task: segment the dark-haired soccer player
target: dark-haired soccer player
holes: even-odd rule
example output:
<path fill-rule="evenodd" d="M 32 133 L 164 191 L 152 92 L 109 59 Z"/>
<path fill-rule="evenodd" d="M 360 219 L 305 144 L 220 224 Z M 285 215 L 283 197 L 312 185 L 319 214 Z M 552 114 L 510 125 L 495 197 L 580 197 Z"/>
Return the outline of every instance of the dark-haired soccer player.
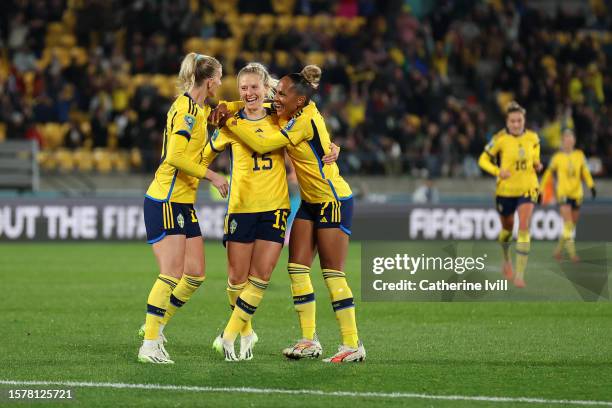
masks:
<path fill-rule="evenodd" d="M 175 101 L 168 112 L 161 161 L 154 178 L 146 193 L 144 203 L 144 215 L 148 241 L 152 246 L 160 272 L 148 296 L 146 320 L 143 330 L 144 340 L 138 354 L 138 361 L 145 363 L 173 364 L 164 346 L 163 328 L 179 307 L 186 303 L 204 280 L 204 255 L 202 239 L 194 204 L 200 179 L 206 178 L 211 181 L 223 196 L 227 195 L 228 185 L 226 180 L 200 164 L 201 155 L 207 140 L 207 118 L 211 108 L 203 103 L 207 97 L 214 96 L 221 83 L 222 67 L 215 58 L 190 52 L 183 60 L 178 78 L 179 86 L 182 93 Z"/>
<path fill-rule="evenodd" d="M 480 167 L 497 178 L 496 197 L 496 208 L 500 216 L 502 227 L 499 237 L 499 241 L 502 245 L 504 258 L 503 271 L 505 279 L 513 280 L 515 286 L 521 288 L 525 286 L 524 276 L 530 249 L 530 225 L 531 217 L 539 196 L 539 185 L 536 172 L 541 170 L 539 137 L 536 133 L 525 128 L 525 119 L 526 111 L 517 103 L 513 101 L 508 106 L 506 112 L 506 128 L 498 132 L 488 144 L 479 159 Z M 516 275 L 514 276 L 509 250 L 513 232 L 515 211 L 518 211 L 519 221 L 518 238 L 516 248 Z"/>
<path fill-rule="evenodd" d="M 295 359 L 319 357 L 323 351 L 316 335 L 315 296 L 310 277 L 310 270 L 316 251 L 318 251 L 324 279 L 329 291 L 341 334 L 341 345 L 336 353 L 324 361 L 333 363 L 365 360 L 366 353 L 362 343 L 358 338 L 353 295 L 346 279 L 344 269 L 348 248 L 353 208 L 352 190 L 340 174 L 336 164 L 324 164 L 322 159 L 330 150 L 331 141 L 323 118 L 310 97 L 317 91 L 322 72 L 317 66 L 309 65 L 299 73 L 290 74 L 282 78 L 277 86 L 274 101 L 274 107 L 279 119 L 280 131 L 263 137 L 241 125 L 242 119 L 228 121 L 227 126 L 237 136 L 260 155 L 285 146 L 295 168 L 299 184 L 302 202 L 293 224 L 290 240 L 288 271 L 291 279 L 291 289 L 302 332 L 302 339 L 283 351 L 286 357 Z"/>
<path fill-rule="evenodd" d="M 542 185 L 547 185 L 551 178 L 556 179 L 556 194 L 560 214 L 564 221 L 564 227 L 554 254 L 556 259 L 561 260 L 564 247 L 573 262 L 578 262 L 579 258 L 576 253 L 574 238 L 574 234 L 579 217 L 580 207 L 583 200 L 583 193 L 582 180 L 591 191 L 592 197 L 596 198 L 596 192 L 594 182 L 586 162 L 585 154 L 580 150 L 574 148 L 576 142 L 574 132 L 570 129 L 566 129 L 563 133 L 561 150 L 554 154 L 549 165 L 542 178 Z"/>

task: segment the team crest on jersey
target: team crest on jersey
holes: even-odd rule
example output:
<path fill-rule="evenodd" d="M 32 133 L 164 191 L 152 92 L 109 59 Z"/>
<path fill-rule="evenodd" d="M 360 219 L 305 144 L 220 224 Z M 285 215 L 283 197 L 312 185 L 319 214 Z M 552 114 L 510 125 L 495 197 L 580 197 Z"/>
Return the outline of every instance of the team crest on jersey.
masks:
<path fill-rule="evenodd" d="M 190 132 L 191 132 L 195 123 L 195 117 L 191 115 L 187 114 L 184 117 L 185 124 L 188 128 Z"/>
<path fill-rule="evenodd" d="M 519 158 L 523 159 L 525 156 L 525 151 L 523 147 L 521 146 L 523 145 L 519 145 L 519 150 L 518 155 L 519 153 Z"/>
<path fill-rule="evenodd" d="M 230 224 L 230 233 L 232 234 L 236 231 L 238 224 L 236 220 L 234 218 Z"/>
<path fill-rule="evenodd" d="M 179 214 L 177 217 L 177 222 L 181 229 L 182 228 L 183 228 L 185 223 L 184 220 L 184 218 L 182 214 Z"/>
<path fill-rule="evenodd" d="M 257 133 L 261 133 L 264 131 L 260 128 L 259 128 L 254 132 Z"/>

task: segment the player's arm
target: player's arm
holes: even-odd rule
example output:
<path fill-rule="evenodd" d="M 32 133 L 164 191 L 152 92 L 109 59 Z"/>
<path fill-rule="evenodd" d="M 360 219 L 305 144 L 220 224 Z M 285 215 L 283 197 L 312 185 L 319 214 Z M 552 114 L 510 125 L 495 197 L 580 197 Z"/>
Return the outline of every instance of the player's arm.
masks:
<path fill-rule="evenodd" d="M 254 151 L 260 154 L 267 153 L 284 147 L 290 144 L 291 142 L 287 133 L 284 129 L 268 130 L 265 135 L 256 133 L 251 126 L 245 126 L 245 123 L 243 119 L 230 119 L 226 124 L 227 129 L 232 132 L 235 136 L 250 147 Z"/>
<path fill-rule="evenodd" d="M 582 163 L 581 176 L 584 181 L 589 189 L 591 190 L 592 197 L 595 198 L 596 196 L 596 191 L 593 178 L 589 169 L 586 160 L 586 156 L 585 158 L 583 154 L 582 157 Z"/>
<path fill-rule="evenodd" d="M 500 175 L 500 167 L 496 165 L 494 160 L 499 151 L 499 147 L 500 143 L 493 138 L 486 146 L 483 152 L 479 158 L 478 163 L 481 169 L 492 175 L 496 177 Z"/>
<path fill-rule="evenodd" d="M 540 143 L 539 138 L 536 134 L 533 149 L 534 147 L 534 155 L 533 160 L 534 168 L 536 172 L 540 172 L 542 170 L 543 166 L 541 162 L 540 153 Z"/>
<path fill-rule="evenodd" d="M 188 145 L 191 139 L 191 134 L 196 124 L 196 117 L 188 112 L 187 107 L 183 107 L 178 109 L 173 129 L 173 133 L 168 137 L 168 142 L 166 154 L 166 162 L 177 169 L 191 176 L 201 179 L 206 176 L 207 167 L 199 163 L 194 162 L 187 157 L 185 153 Z"/>

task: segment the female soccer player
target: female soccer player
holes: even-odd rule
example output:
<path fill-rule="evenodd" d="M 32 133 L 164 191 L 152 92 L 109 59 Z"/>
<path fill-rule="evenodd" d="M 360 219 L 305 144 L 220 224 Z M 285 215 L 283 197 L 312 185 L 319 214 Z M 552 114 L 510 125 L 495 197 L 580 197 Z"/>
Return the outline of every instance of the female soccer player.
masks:
<path fill-rule="evenodd" d="M 175 101 L 168 112 L 160 164 L 146 193 L 144 203 L 144 215 L 148 241 L 152 246 L 160 272 L 149 294 L 144 330 L 144 340 L 138 354 L 138 361 L 146 363 L 173 364 L 163 344 L 163 328 L 176 311 L 189 300 L 204 279 L 205 269 L 203 243 L 194 204 L 199 181 L 204 178 L 212 182 L 223 196 L 227 195 L 229 187 L 225 178 L 209 170 L 199 162 L 207 139 L 207 118 L 211 108 L 203 104 L 206 98 L 215 94 L 221 83 L 222 67 L 215 58 L 190 52 L 183 60 L 178 78 L 178 84 L 182 94 Z"/>
<path fill-rule="evenodd" d="M 298 314 L 303 338 L 294 345 L 282 351 L 289 358 L 298 359 L 306 357 L 316 358 L 321 355 L 322 349 L 315 332 L 315 298 L 310 276 L 310 269 L 315 254 L 318 249 L 324 279 L 328 288 L 341 333 L 342 343 L 337 353 L 323 361 L 332 362 L 364 361 L 366 355 L 364 347 L 358 339 L 353 296 L 345 277 L 344 269 L 348 248 L 353 208 L 352 191 L 340 174 L 336 164 L 327 165 L 322 162 L 324 155 L 329 152 L 331 141 L 322 117 L 311 98 L 318 87 L 321 75 L 320 67 L 309 65 L 300 72 L 287 75 L 279 81 L 273 103 L 282 129 L 261 138 L 254 129 L 245 127 L 243 118 L 234 118 L 227 121 L 227 127 L 246 144 L 259 154 L 265 154 L 285 146 L 294 165 L 299 183 L 302 202 L 293 224 L 289 247 L 289 260 L 288 269 L 295 308 Z"/>
<path fill-rule="evenodd" d="M 573 235 L 578 221 L 580 208 L 583 198 L 582 180 L 586 183 L 592 194 L 592 198 L 596 198 L 596 192 L 592 176 L 587 165 L 584 153 L 578 149 L 574 149 L 575 143 L 575 135 L 571 129 L 566 129 L 563 133 L 561 150 L 554 154 L 549 165 L 542 178 L 542 186 L 547 185 L 551 178 L 556 177 L 556 192 L 560 215 L 564 221 L 564 227 L 557 246 L 554 252 L 554 258 L 562 260 L 562 252 L 564 247 L 573 263 L 580 261 L 576 253 Z"/>
<path fill-rule="evenodd" d="M 513 280 L 515 286 L 519 288 L 525 287 L 524 276 L 530 249 L 530 225 L 531 217 L 539 196 L 539 186 L 536 172 L 541 171 L 539 138 L 536 133 L 525 128 L 525 119 L 526 111 L 518 103 L 513 101 L 508 106 L 506 112 L 506 128 L 494 135 L 491 141 L 486 147 L 479 159 L 479 164 L 482 169 L 497 177 L 496 200 L 496 208 L 500 216 L 502 228 L 498 239 L 502 246 L 504 258 L 503 271 L 504 277 L 509 280 Z M 509 249 L 513 231 L 515 211 L 518 211 L 519 221 L 518 237 L 516 249 L 516 275 L 514 275 Z"/>
<path fill-rule="evenodd" d="M 240 360 L 251 360 L 257 337 L 252 328 L 251 319 L 261 301 L 271 275 L 280 255 L 285 238 L 287 217 L 290 211 L 287 181 L 284 158 L 284 150 L 280 148 L 265 154 L 258 154 L 234 136 L 228 129 L 224 128 L 213 136 L 204 151 L 202 162 L 207 167 L 222 150 L 230 149 L 230 191 L 225 226 L 224 243 L 227 247 L 228 265 L 228 283 L 227 292 L 233 312 L 222 334 L 214 341 L 214 348 L 225 356 L 226 361 L 238 361 L 234 349 L 234 340 L 241 333 Z M 237 74 L 240 98 L 245 106 L 234 115 L 242 119 L 241 125 L 263 138 L 276 127 L 276 123 L 264 105 L 264 100 L 271 92 L 275 82 L 262 64 L 250 63 Z"/>

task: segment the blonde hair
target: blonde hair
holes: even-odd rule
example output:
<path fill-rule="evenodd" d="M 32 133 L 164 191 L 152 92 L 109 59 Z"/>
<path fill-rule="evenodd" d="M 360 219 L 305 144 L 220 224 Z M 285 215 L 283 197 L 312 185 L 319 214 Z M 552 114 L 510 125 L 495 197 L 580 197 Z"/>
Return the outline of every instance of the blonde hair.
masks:
<path fill-rule="evenodd" d="M 320 82 L 322 74 L 321 68 L 316 65 L 306 65 L 300 73 L 305 80 L 315 89 L 318 89 Z"/>
<path fill-rule="evenodd" d="M 216 58 L 192 52 L 185 56 L 181 64 L 180 71 L 177 80 L 177 87 L 180 93 L 184 93 L 190 91 L 193 87 L 201 85 L 204 80 L 212 78 L 219 69 L 221 69 L 221 64 Z"/>
<path fill-rule="evenodd" d="M 238 82 L 239 82 L 241 76 L 245 74 L 254 74 L 258 76 L 262 82 L 267 91 L 266 96 L 267 98 L 272 99 L 275 94 L 275 88 L 278 83 L 278 80 L 272 77 L 267 70 L 263 64 L 256 62 L 250 62 L 244 67 L 240 70 L 237 76 Z"/>
<path fill-rule="evenodd" d="M 515 101 L 510 101 L 506 107 L 506 115 L 508 115 L 515 112 L 518 112 L 524 115 L 526 115 L 526 111 L 519 103 Z"/>

